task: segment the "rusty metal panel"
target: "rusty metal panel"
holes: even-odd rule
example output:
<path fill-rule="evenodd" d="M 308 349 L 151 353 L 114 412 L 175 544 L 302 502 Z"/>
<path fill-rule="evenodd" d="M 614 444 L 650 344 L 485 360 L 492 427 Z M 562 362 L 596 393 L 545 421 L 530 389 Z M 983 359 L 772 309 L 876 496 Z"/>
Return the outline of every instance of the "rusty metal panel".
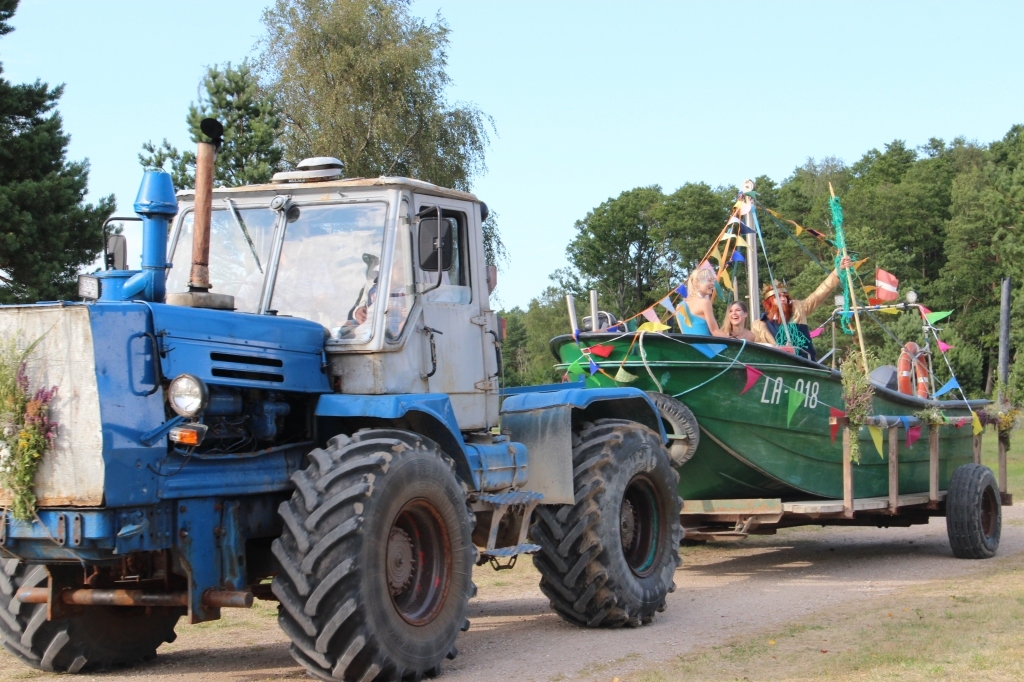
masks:
<path fill-rule="evenodd" d="M 53 451 L 41 460 L 36 478 L 36 492 L 39 506 L 95 506 L 103 503 L 105 468 L 99 394 L 95 367 L 93 338 L 89 310 L 83 305 L 62 306 L 7 306 L 0 310 L 0 336 L 17 339 L 22 347 L 38 339 L 38 343 L 28 360 L 28 373 L 32 388 L 57 386 L 58 390 L 51 406 L 51 418 L 59 425 Z M 0 493 L 0 506 L 11 504 L 10 493 Z"/>
<path fill-rule="evenodd" d="M 525 487 L 544 495 L 543 504 L 572 504 L 574 500 L 574 490 L 572 473 L 571 406 L 563 405 L 503 414 L 501 427 L 503 432 L 509 434 L 511 441 L 522 443 L 527 447 L 529 462 L 529 477 Z"/>

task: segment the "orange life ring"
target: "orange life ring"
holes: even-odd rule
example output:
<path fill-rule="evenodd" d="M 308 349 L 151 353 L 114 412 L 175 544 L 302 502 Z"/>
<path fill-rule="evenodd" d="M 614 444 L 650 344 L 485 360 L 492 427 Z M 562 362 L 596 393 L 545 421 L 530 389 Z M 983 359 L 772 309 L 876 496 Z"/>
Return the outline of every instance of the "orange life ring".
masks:
<path fill-rule="evenodd" d="M 916 396 L 926 399 L 929 395 L 928 370 L 919 346 L 914 342 L 908 342 L 901 351 L 897 366 L 897 383 L 899 392 L 908 395 L 915 395 L 913 384 L 916 378 Z"/>

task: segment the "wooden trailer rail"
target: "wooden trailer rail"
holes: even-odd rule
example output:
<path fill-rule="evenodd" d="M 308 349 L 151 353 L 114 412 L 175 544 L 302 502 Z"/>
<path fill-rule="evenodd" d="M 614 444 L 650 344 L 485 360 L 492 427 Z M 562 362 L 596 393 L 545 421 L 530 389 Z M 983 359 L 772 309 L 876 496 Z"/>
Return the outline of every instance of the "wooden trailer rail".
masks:
<path fill-rule="evenodd" d="M 923 422 L 918 417 L 874 416 L 866 417 L 863 425 L 884 428 L 887 433 L 889 461 L 888 500 L 888 513 L 897 515 L 900 506 L 905 504 L 899 495 L 899 446 L 898 429 L 922 426 Z M 830 424 L 843 426 L 843 517 L 852 519 L 855 512 L 853 470 L 853 464 L 850 453 L 852 433 L 847 417 L 830 417 Z M 929 509 L 937 509 L 943 497 L 939 487 L 939 425 L 928 425 L 929 457 L 929 489 L 927 501 Z M 998 482 L 1002 506 L 1012 506 L 1012 496 L 1007 489 L 1007 456 L 1006 439 L 999 437 L 998 462 Z M 981 434 L 973 436 L 973 459 L 975 464 L 981 464 Z"/>

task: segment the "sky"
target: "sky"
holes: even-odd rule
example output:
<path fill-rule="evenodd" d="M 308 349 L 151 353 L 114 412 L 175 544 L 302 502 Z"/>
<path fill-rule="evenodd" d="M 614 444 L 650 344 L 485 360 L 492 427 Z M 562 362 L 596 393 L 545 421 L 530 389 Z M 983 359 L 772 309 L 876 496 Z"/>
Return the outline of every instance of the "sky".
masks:
<path fill-rule="evenodd" d="M 417 0 L 411 12 L 432 21 L 438 13 L 451 28 L 448 62 L 451 101 L 472 102 L 495 119 L 485 174 L 474 180 L 474 192 L 500 215 L 499 226 L 510 256 L 499 277 L 499 305 L 524 306 L 549 284 L 548 274 L 565 265 L 565 248 L 575 233 L 574 224 L 600 203 L 636 186 L 660 185 L 667 193 L 690 181 L 731 186 L 764 173 L 780 182 L 808 159 L 836 156 L 849 163 L 897 138 L 917 147 L 932 137 L 990 142 L 1024 119 L 1024 71 L 1020 67 L 1019 27 L 1024 23 L 1024 3 L 862 2 L 458 2 Z M 0 39 L 0 57 L 7 80 L 66 84 L 59 108 L 71 140 L 68 158 L 91 162 L 90 199 L 115 194 L 119 213 L 129 214 L 142 172 L 137 159 L 142 143 L 166 138 L 180 148 L 191 146 L 184 119 L 206 67 L 255 55 L 265 1 L 247 0 L 136 2 L 108 0 L 24 0 L 12 22 L 16 31 Z"/>

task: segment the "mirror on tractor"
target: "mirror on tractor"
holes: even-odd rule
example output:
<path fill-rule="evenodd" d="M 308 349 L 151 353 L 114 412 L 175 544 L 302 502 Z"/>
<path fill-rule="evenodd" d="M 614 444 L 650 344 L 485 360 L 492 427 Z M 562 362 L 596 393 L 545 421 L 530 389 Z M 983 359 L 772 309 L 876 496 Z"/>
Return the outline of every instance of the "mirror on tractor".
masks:
<path fill-rule="evenodd" d="M 438 218 L 422 218 L 419 224 L 418 240 L 420 259 L 420 267 L 426 271 L 437 271 L 439 249 L 441 254 L 441 265 L 440 270 L 445 271 L 451 269 L 453 253 L 453 232 L 458 227 L 454 218 L 442 218 L 439 231 Z M 440 250 L 438 247 L 440 241 Z"/>
<path fill-rule="evenodd" d="M 127 238 L 122 234 L 113 234 L 108 237 L 105 250 L 105 268 L 108 270 L 128 270 L 127 243 Z"/>

